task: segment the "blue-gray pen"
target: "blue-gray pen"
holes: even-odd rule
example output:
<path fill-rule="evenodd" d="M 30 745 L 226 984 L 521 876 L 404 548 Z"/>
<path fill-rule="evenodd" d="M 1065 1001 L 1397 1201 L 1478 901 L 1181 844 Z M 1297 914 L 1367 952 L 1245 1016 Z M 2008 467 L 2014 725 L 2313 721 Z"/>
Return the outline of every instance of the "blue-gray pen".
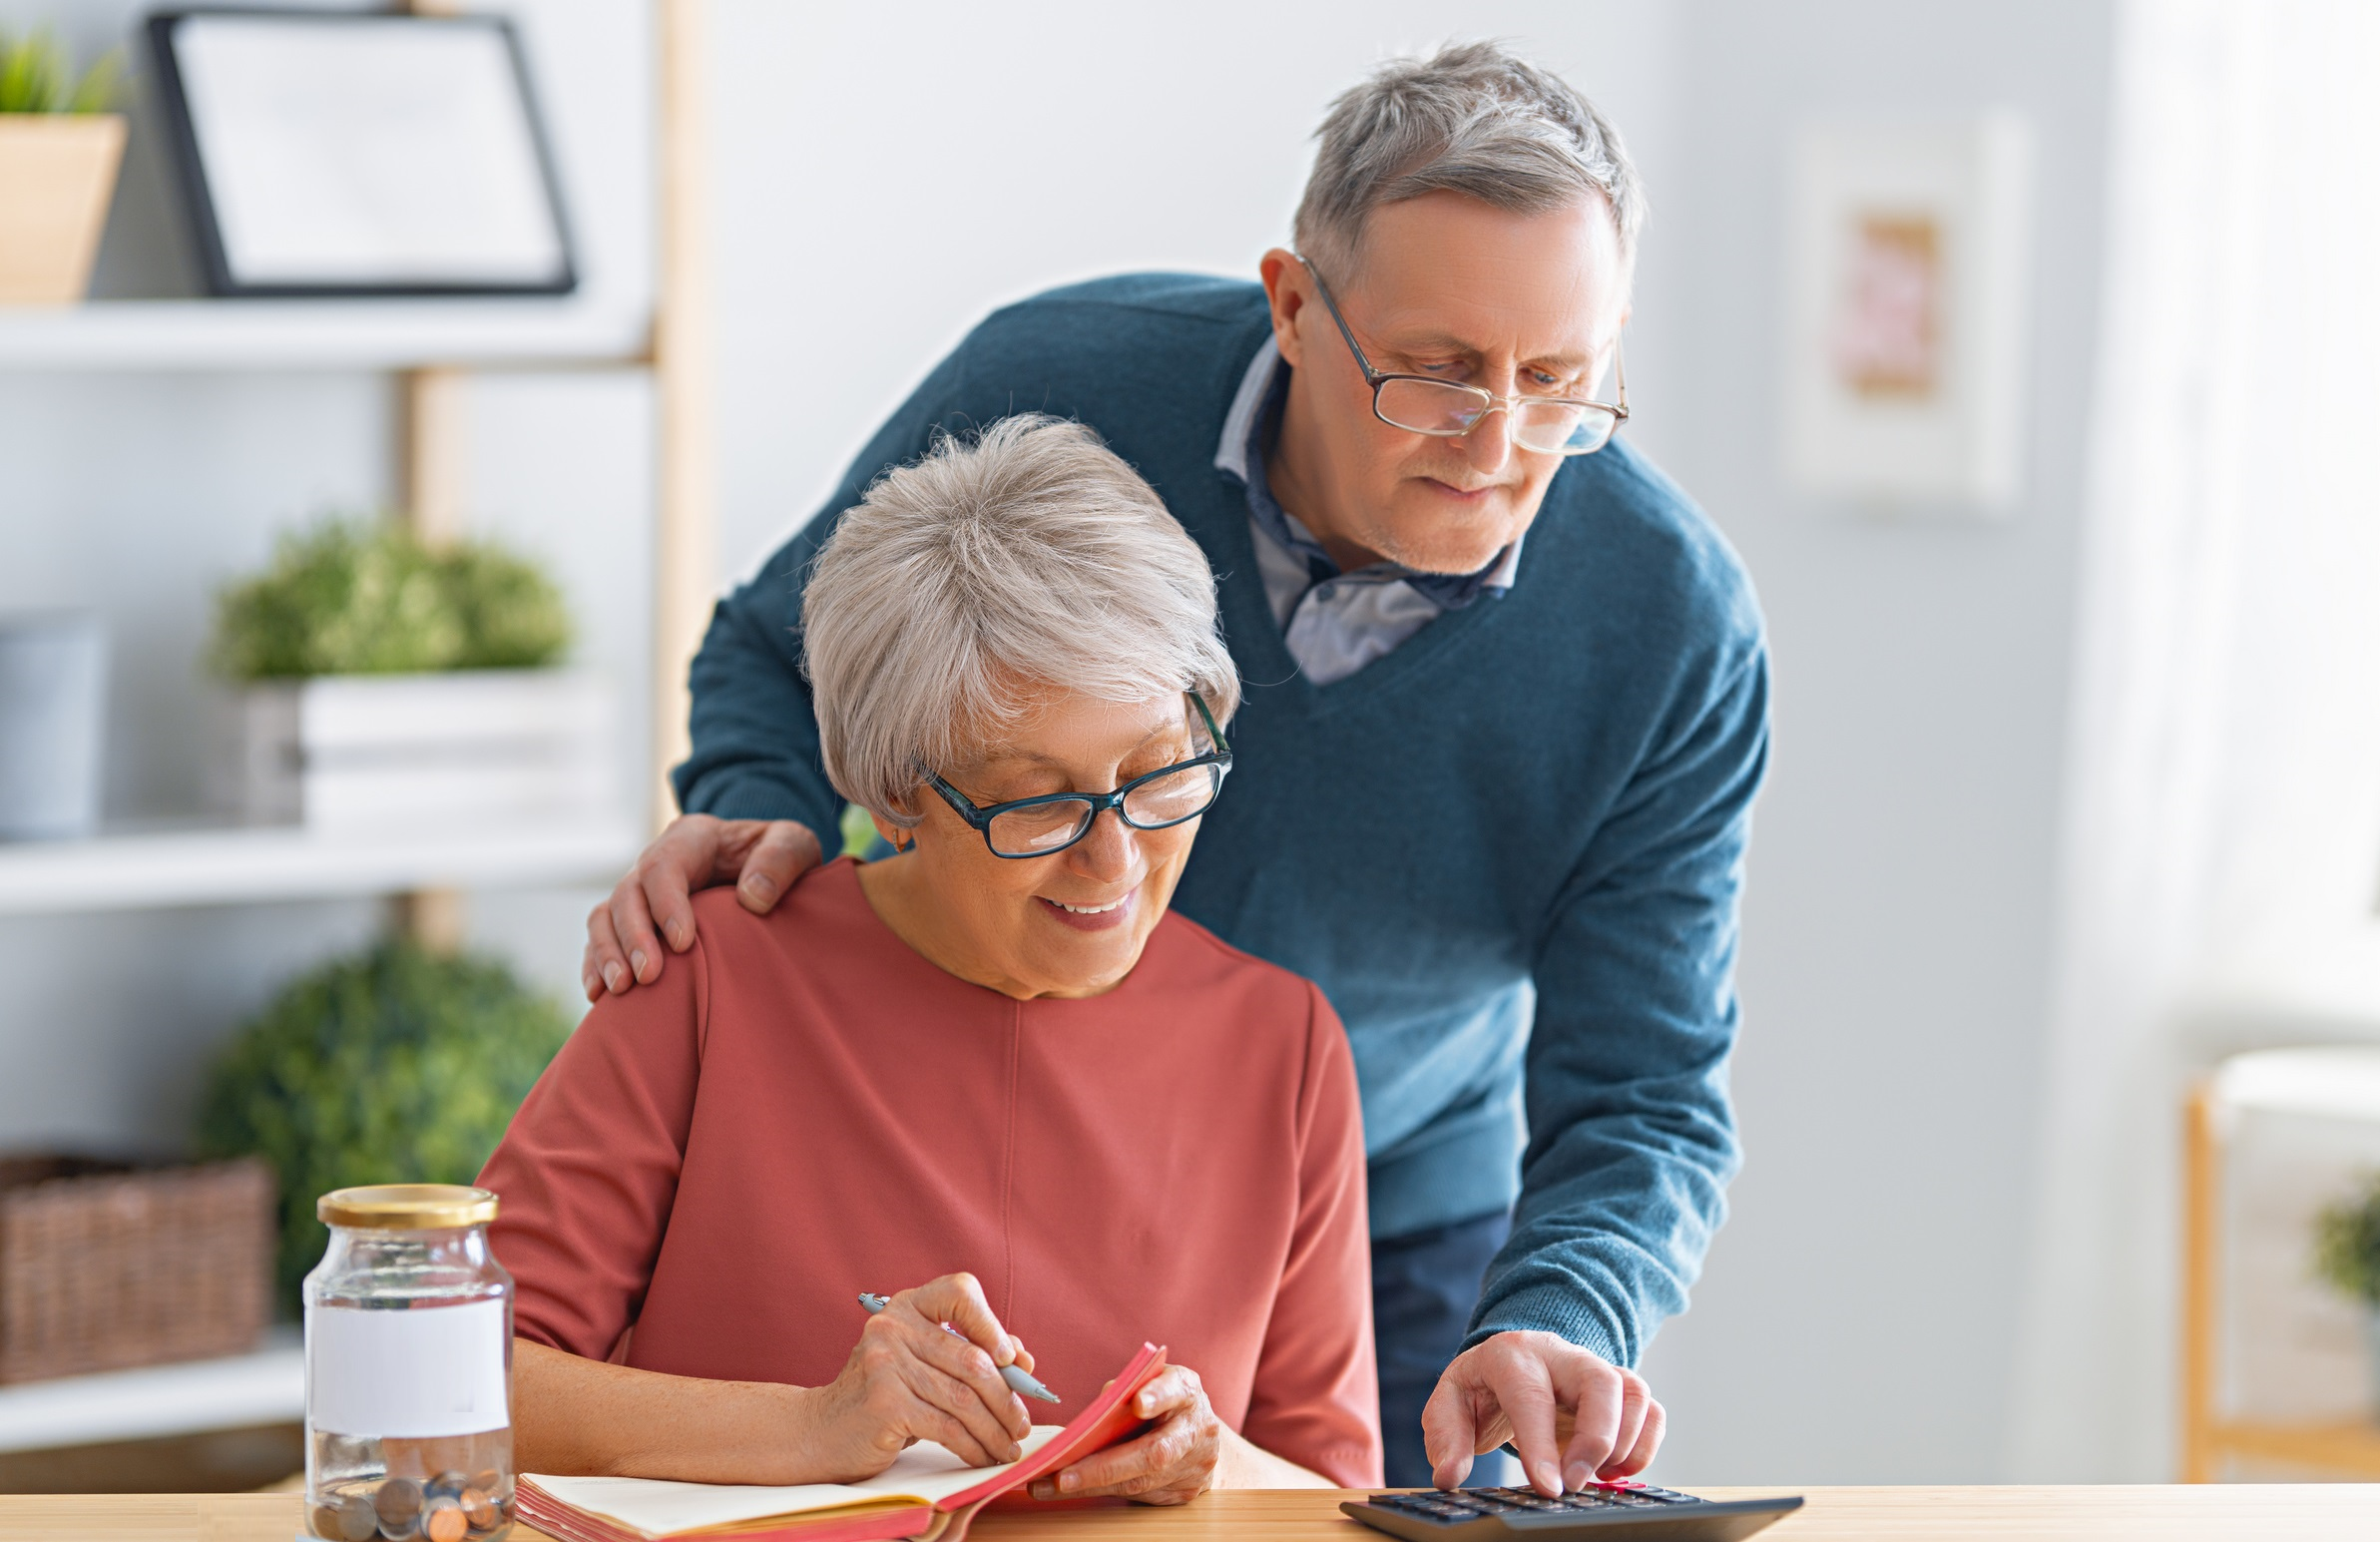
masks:
<path fill-rule="evenodd" d="M 1063 1400 L 1022 1368 L 1012 1363 L 996 1367 L 1004 1382 L 1020 1395 L 1056 1404 Z M 889 1297 L 863 1292 L 858 1295 L 859 1302 L 871 1315 L 882 1312 L 890 1303 Z M 949 1323 L 943 1323 L 944 1330 L 960 1337 L 965 1336 Z"/>

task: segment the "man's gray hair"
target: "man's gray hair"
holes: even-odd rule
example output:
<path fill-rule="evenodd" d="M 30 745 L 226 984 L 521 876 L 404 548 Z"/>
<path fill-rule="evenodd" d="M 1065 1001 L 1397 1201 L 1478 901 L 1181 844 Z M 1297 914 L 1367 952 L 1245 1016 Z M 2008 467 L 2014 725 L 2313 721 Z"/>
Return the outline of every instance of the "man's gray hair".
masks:
<path fill-rule="evenodd" d="M 1055 689 L 1122 704 L 1192 690 L 1220 724 L 1238 705 L 1238 674 L 1218 634 L 1215 583 L 1207 560 L 1147 482 L 1081 423 L 1022 414 L 997 422 L 970 440 L 943 435 L 922 459 L 884 474 L 840 521 L 815 563 L 803 597 L 803 641 L 826 773 L 842 796 L 902 827 L 918 823 L 914 801 L 928 774 L 961 766 L 1018 717 L 1038 690 Z"/>
<path fill-rule="evenodd" d="M 1614 127 L 1586 98 L 1551 72 L 1538 68 L 1494 42 L 1449 44 L 1430 57 L 1392 59 L 1333 102 L 1318 132 L 1317 158 L 1293 222 L 1296 248 L 1334 282 L 1353 282 L 1369 214 L 1376 208 L 1443 190 L 1466 194 L 1509 212 L 1533 214 L 1574 207 L 1600 193 L 1613 212 L 1623 259 L 1632 259 L 1647 209 L 1641 180 Z"/>

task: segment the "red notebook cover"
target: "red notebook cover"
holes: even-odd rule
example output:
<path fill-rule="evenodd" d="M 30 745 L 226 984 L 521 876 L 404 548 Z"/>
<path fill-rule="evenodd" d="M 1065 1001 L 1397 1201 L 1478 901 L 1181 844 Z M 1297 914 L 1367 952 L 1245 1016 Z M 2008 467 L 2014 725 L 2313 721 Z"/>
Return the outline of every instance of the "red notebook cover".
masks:
<path fill-rule="evenodd" d="M 1140 1351 L 1063 1430 L 1034 1453 L 973 1486 L 932 1502 L 815 1516 L 755 1517 L 751 1520 L 663 1535 L 739 1542 L 886 1542 L 899 1538 L 931 1537 L 934 1542 L 961 1542 L 975 1513 L 1004 1494 L 1021 1497 L 1024 1486 L 1089 1454 L 1128 1439 L 1145 1425 L 1131 1410 L 1132 1398 L 1166 1367 L 1164 1347 L 1145 1343 Z M 534 1475 L 522 1475 L 515 1486 L 521 1519 L 563 1542 L 656 1542 L 656 1536 L 624 1525 L 600 1513 L 562 1501 L 539 1485 Z"/>

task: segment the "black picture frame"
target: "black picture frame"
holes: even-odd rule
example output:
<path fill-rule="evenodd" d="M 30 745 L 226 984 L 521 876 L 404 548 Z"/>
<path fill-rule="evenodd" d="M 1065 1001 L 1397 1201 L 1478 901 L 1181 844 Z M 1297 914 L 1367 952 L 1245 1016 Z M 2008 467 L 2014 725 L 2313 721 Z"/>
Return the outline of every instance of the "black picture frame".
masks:
<path fill-rule="evenodd" d="M 149 15 L 145 27 L 155 95 L 207 291 L 216 297 L 274 298 L 517 296 L 558 296 L 574 292 L 580 279 L 577 250 L 548 134 L 517 32 L 507 17 L 479 15 L 412 15 L 382 11 L 316 11 L 258 6 L 189 7 Z M 255 281 L 241 278 L 233 268 L 176 48 L 177 31 L 192 19 L 255 16 L 295 26 L 403 25 L 430 28 L 477 28 L 499 36 L 509 61 L 559 255 L 559 268 L 551 277 L 535 281 L 467 277 L 427 281 L 412 278 Z"/>

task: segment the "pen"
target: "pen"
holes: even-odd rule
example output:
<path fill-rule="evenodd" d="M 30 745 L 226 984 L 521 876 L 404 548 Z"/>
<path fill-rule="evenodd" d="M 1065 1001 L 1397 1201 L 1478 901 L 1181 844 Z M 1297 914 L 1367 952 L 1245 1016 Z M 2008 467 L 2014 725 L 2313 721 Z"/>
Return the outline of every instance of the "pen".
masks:
<path fill-rule="evenodd" d="M 997 1367 L 1004 1382 L 1020 1395 L 1056 1404 L 1063 1400 L 1028 1372 L 1013 1363 Z M 889 1297 L 863 1292 L 858 1295 L 859 1302 L 871 1315 L 882 1312 L 889 1303 Z M 960 1337 L 965 1337 L 948 1323 L 942 1323 L 944 1330 Z"/>

